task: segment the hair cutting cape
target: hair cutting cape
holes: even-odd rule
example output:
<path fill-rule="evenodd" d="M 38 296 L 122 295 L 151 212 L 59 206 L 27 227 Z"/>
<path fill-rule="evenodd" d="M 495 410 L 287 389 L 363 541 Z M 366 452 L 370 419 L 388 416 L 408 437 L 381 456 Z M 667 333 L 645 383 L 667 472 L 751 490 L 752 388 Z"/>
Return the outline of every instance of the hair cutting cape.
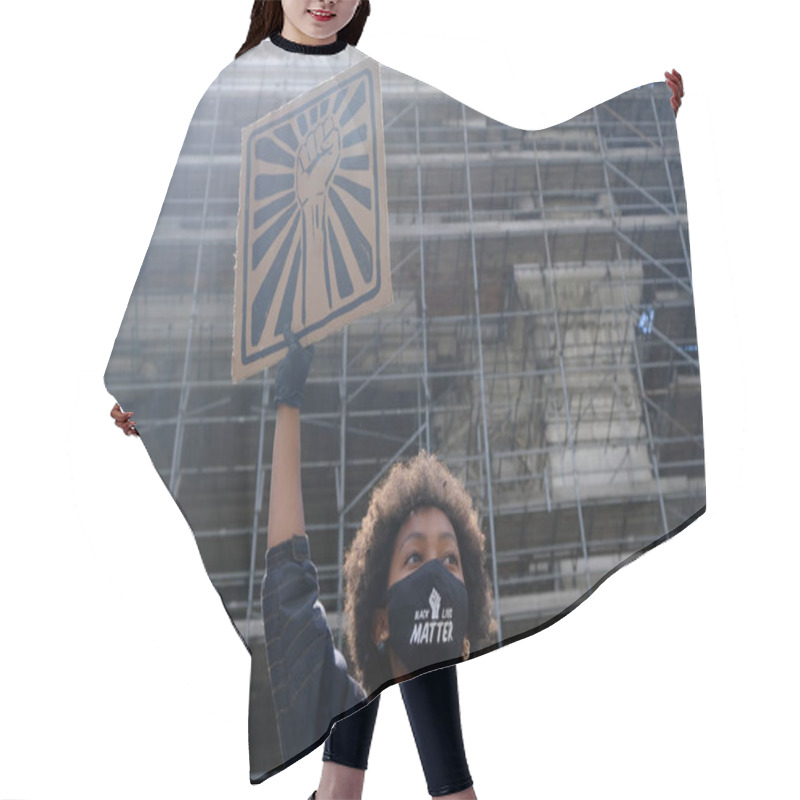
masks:
<path fill-rule="evenodd" d="M 504 125 L 409 77 L 373 64 L 352 47 L 324 56 L 288 52 L 267 40 L 227 67 L 204 95 L 190 125 L 159 219 L 119 332 L 104 379 L 124 409 L 135 411 L 143 444 L 194 532 L 207 570 L 252 657 L 250 724 L 251 779 L 257 783 L 322 742 L 334 720 L 364 701 L 344 635 L 343 561 L 374 490 L 391 465 L 424 449 L 437 454 L 473 496 L 484 536 L 496 634 L 471 652 L 471 658 L 542 629 L 573 609 L 616 569 L 681 529 L 706 507 L 698 358 L 685 197 L 674 117 L 664 83 L 639 87 L 548 130 L 526 131 Z M 275 417 L 272 366 L 233 383 L 231 361 L 279 360 L 287 321 L 305 344 L 318 338 L 303 406 L 302 476 L 307 539 L 298 537 L 271 556 L 262 610 L 269 475 Z M 391 288 L 367 314 L 355 308 L 382 280 Z M 309 190 L 304 175 L 330 155 L 330 163 Z"/>

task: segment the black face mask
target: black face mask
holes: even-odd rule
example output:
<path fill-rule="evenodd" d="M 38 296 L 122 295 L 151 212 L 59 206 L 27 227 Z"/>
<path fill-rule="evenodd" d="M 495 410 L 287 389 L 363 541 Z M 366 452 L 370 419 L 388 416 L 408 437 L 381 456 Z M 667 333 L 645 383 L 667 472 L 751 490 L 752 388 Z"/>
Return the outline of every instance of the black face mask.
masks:
<path fill-rule="evenodd" d="M 465 585 L 448 570 L 440 560 L 432 559 L 390 587 L 387 593 L 387 609 L 390 633 L 388 642 L 397 657 L 410 672 L 461 656 L 468 622 L 468 597 Z"/>

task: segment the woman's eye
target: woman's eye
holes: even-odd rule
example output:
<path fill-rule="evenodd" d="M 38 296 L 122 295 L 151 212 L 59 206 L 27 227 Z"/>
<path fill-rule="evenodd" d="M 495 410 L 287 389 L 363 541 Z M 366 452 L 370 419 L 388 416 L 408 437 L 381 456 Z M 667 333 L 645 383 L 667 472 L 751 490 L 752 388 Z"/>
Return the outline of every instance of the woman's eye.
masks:
<path fill-rule="evenodd" d="M 412 552 L 406 559 L 405 564 L 416 564 L 422 561 L 420 554 L 416 552 Z"/>
<path fill-rule="evenodd" d="M 458 560 L 458 556 L 455 554 L 447 554 L 443 560 L 446 565 L 458 566 L 459 561 Z"/>

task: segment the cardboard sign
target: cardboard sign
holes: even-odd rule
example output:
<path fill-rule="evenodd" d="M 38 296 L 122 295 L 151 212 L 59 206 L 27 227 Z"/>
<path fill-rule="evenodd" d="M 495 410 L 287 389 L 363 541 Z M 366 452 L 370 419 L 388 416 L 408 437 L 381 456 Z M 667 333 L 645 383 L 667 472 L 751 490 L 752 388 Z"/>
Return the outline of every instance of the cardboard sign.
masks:
<path fill-rule="evenodd" d="M 305 346 L 392 302 L 390 273 L 384 139 L 378 63 L 366 58 L 358 64 L 266 116 L 244 129 L 238 219 L 232 376 L 235 383 L 281 360 L 287 348 L 283 333 L 289 326 Z"/>

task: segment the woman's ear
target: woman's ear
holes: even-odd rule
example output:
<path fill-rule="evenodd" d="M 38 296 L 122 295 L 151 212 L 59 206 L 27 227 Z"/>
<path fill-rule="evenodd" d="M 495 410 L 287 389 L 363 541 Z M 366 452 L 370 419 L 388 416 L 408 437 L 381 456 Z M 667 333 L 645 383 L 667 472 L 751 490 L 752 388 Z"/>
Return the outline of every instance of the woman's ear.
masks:
<path fill-rule="evenodd" d="M 389 635 L 389 627 L 388 614 L 385 608 L 380 608 L 375 610 L 373 615 L 372 636 L 374 644 L 380 649 L 385 646 L 388 641 Z"/>

